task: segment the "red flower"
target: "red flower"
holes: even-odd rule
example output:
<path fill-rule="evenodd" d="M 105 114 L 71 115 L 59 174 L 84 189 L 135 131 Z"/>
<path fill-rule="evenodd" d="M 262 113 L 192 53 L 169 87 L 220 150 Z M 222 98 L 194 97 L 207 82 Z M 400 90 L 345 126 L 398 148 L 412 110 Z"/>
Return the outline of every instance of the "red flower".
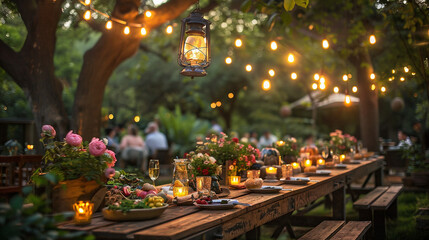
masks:
<path fill-rule="evenodd" d="M 203 169 L 202 172 L 203 175 L 208 175 L 209 173 L 208 169 Z"/>
<path fill-rule="evenodd" d="M 189 154 L 185 152 L 184 154 L 184 158 L 188 158 L 188 156 Z"/>
<path fill-rule="evenodd" d="M 233 140 L 232 141 L 236 143 L 240 142 L 239 141 L 239 139 L 235 137 L 231 139 Z"/>

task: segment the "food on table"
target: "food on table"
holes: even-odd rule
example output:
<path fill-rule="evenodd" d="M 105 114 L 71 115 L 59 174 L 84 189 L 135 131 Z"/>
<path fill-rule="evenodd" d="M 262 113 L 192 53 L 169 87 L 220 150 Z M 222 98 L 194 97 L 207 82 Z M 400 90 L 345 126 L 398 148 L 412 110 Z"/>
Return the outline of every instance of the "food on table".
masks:
<path fill-rule="evenodd" d="M 157 208 L 165 206 L 164 202 L 164 198 L 163 198 L 159 196 L 152 196 L 150 197 L 146 197 L 145 199 L 141 200 L 135 200 L 123 199 L 119 202 L 114 203 L 109 205 L 107 209 L 114 210 L 119 210 L 123 212 L 127 212 L 131 210 L 132 209 L 153 208 Z"/>
<path fill-rule="evenodd" d="M 145 183 L 144 185 L 143 183 L 142 190 L 147 191 L 151 191 L 151 190 L 156 192 L 156 188 L 151 184 L 149 183 Z"/>
<path fill-rule="evenodd" d="M 125 186 L 125 188 L 124 186 L 122 190 L 123 192 L 126 197 L 131 195 L 131 190 L 130 186 Z"/>
<path fill-rule="evenodd" d="M 197 199 L 195 202 L 198 204 L 204 204 L 202 205 L 206 204 L 210 204 L 212 203 L 212 199 L 209 197 L 202 197 L 204 198 Z"/>
<path fill-rule="evenodd" d="M 304 170 L 304 172 L 316 172 L 317 168 L 316 166 L 309 166 L 311 167 L 306 167 Z"/>
<path fill-rule="evenodd" d="M 244 184 L 247 189 L 256 189 L 261 188 L 263 184 L 263 180 L 260 178 L 250 178 L 246 180 Z"/>

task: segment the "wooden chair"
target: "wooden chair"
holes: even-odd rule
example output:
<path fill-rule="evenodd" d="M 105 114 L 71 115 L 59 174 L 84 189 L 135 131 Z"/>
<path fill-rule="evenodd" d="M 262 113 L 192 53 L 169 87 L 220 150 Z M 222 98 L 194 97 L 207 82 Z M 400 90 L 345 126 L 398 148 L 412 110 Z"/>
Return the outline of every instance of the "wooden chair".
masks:
<path fill-rule="evenodd" d="M 324 240 L 328 239 L 333 240 L 345 239 L 350 240 L 358 240 L 364 238 L 371 225 L 371 221 L 351 221 L 346 224 L 345 225 L 345 221 L 324 221 L 307 233 L 298 240 Z"/>
<path fill-rule="evenodd" d="M 19 167 L 20 162 L 21 158 L 20 156 L 0 156 L 0 196 L 8 198 L 9 196 L 20 192 L 22 187 L 22 182 L 20 181 L 22 178 L 21 171 L 16 171 Z"/>

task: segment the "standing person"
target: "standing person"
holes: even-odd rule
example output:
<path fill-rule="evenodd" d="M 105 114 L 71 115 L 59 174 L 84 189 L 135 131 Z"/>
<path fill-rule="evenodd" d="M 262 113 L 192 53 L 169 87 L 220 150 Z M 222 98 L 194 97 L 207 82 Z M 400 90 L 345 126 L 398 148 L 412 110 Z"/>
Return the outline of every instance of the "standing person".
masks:
<path fill-rule="evenodd" d="M 122 155 L 121 168 L 125 167 L 123 166 L 126 162 L 136 162 L 138 168 L 145 171 L 147 167 L 144 160 L 147 156 L 147 152 L 145 149 L 145 143 L 142 137 L 138 135 L 138 129 L 135 125 L 131 124 L 128 127 L 128 134 L 123 137 L 121 141 L 120 148 L 122 151 Z"/>
<path fill-rule="evenodd" d="M 265 131 L 263 135 L 260 137 L 259 142 L 259 148 L 272 147 L 273 145 L 273 143 L 277 142 L 277 137 L 274 135 L 269 132 L 271 131 Z"/>
<path fill-rule="evenodd" d="M 147 148 L 149 151 L 149 156 L 153 156 L 156 155 L 157 151 L 160 150 L 167 150 L 168 148 L 167 138 L 166 137 L 163 133 L 159 132 L 159 128 L 157 123 L 155 122 L 150 122 L 145 130 L 146 136 L 146 144 Z"/>

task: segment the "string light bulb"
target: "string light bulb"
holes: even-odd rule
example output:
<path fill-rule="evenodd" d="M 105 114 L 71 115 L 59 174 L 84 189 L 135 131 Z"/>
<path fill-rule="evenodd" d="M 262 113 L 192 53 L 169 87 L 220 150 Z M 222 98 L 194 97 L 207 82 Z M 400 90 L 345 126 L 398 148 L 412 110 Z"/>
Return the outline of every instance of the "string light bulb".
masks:
<path fill-rule="evenodd" d="M 345 98 L 345 105 L 348 106 L 351 104 L 351 99 L 350 95 L 347 94 L 349 93 L 346 93 Z"/>
<path fill-rule="evenodd" d="M 319 86 L 320 89 L 323 90 L 327 87 L 326 86 L 325 83 L 321 82 Z"/>
<path fill-rule="evenodd" d="M 323 76 L 320 78 L 320 83 L 323 83 L 324 84 L 326 80 L 325 79 Z"/>
<path fill-rule="evenodd" d="M 136 123 L 140 121 L 140 116 L 135 116 L 134 118 L 134 122 L 136 122 Z"/>
<path fill-rule="evenodd" d="M 219 101 L 217 101 L 216 104 L 217 107 L 219 107 L 223 104 Z"/>
<path fill-rule="evenodd" d="M 334 93 L 338 93 L 339 91 L 339 89 L 336 85 L 333 89 Z"/>
<path fill-rule="evenodd" d="M 252 65 L 248 64 L 245 66 L 245 70 L 248 72 L 251 72 L 252 70 Z"/>
<path fill-rule="evenodd" d="M 129 26 L 125 26 L 124 31 L 123 31 L 125 35 L 131 34 L 130 33 L 130 27 Z"/>
<path fill-rule="evenodd" d="M 375 74 L 373 73 L 370 74 L 370 79 L 373 80 L 376 78 Z"/>
<path fill-rule="evenodd" d="M 225 63 L 229 65 L 230 64 L 232 63 L 232 58 L 231 57 L 227 57 L 225 60 Z"/>
<path fill-rule="evenodd" d="M 167 34 L 172 34 L 173 30 L 173 27 L 170 25 L 169 24 L 166 28 L 166 30 L 165 30 Z"/>
<path fill-rule="evenodd" d="M 234 96 L 234 95 L 231 91 L 228 95 L 228 98 L 232 99 Z"/>
<path fill-rule="evenodd" d="M 270 80 L 266 79 L 264 81 L 263 79 L 262 88 L 263 90 L 267 91 L 271 89 L 271 84 Z"/>
<path fill-rule="evenodd" d="M 142 36 L 146 36 L 147 35 L 147 31 L 143 26 L 140 31 L 140 32 Z"/>
<path fill-rule="evenodd" d="M 318 88 L 318 85 L 315 83 L 312 84 L 312 89 L 315 90 Z"/>
<path fill-rule="evenodd" d="M 403 82 L 405 81 L 405 78 L 404 77 L 400 77 L 400 81 Z"/>
<path fill-rule="evenodd" d="M 404 72 L 407 73 L 409 72 L 409 68 L 405 66 L 404 68 Z"/>
<path fill-rule="evenodd" d="M 395 74 L 396 70 L 395 72 L 395 69 L 392 69 L 392 74 Z"/>
<path fill-rule="evenodd" d="M 243 44 L 241 39 L 237 38 L 235 41 L 235 46 L 238 48 L 240 48 L 242 45 Z"/>
<path fill-rule="evenodd" d="M 314 80 L 317 81 L 321 78 L 320 77 L 319 74 L 315 73 L 317 74 L 314 74 Z"/>
<path fill-rule="evenodd" d="M 372 84 L 371 86 L 371 90 L 374 91 L 376 88 L 375 84 Z"/>
<path fill-rule="evenodd" d="M 288 61 L 289 63 L 293 63 L 295 59 L 293 54 L 291 53 L 289 53 L 288 57 Z"/>
<path fill-rule="evenodd" d="M 376 43 L 376 39 L 375 35 L 370 35 L 369 40 L 370 44 L 375 44 Z"/>
<path fill-rule="evenodd" d="M 348 77 L 345 73 L 342 78 L 344 82 L 345 81 L 348 81 Z"/>
<path fill-rule="evenodd" d="M 328 49 L 329 47 L 329 43 L 327 39 L 323 39 L 322 43 L 322 47 L 325 49 Z"/>
<path fill-rule="evenodd" d="M 271 41 L 270 46 L 271 50 L 275 51 L 276 49 L 277 51 L 278 46 L 276 41 Z"/>
<path fill-rule="evenodd" d="M 274 69 L 269 69 L 268 74 L 272 77 L 276 76 L 275 75 L 275 73 Z"/>
<path fill-rule="evenodd" d="M 109 19 L 106 23 L 105 27 L 107 30 L 111 30 L 112 28 L 112 21 L 110 20 Z"/>
<path fill-rule="evenodd" d="M 381 92 L 384 92 L 382 93 L 386 92 L 386 87 L 383 86 L 380 88 Z"/>
<path fill-rule="evenodd" d="M 145 14 L 145 16 L 149 18 L 152 17 L 152 12 L 150 11 L 146 11 Z"/>
<path fill-rule="evenodd" d="M 91 18 L 91 11 L 90 10 L 86 10 L 83 17 L 85 20 L 90 20 Z"/>
<path fill-rule="evenodd" d="M 352 89 L 352 90 L 355 94 L 358 90 L 357 86 L 353 86 Z"/>
<path fill-rule="evenodd" d="M 114 119 L 114 115 L 113 114 L 109 114 L 108 117 L 110 120 Z"/>
<path fill-rule="evenodd" d="M 91 4 L 91 0 L 85 0 L 84 2 L 84 6 L 85 5 L 87 6 Z"/>
<path fill-rule="evenodd" d="M 291 75 L 291 79 L 296 80 L 297 78 L 297 74 L 294 72 L 292 72 Z"/>
<path fill-rule="evenodd" d="M 210 106 L 212 109 L 216 108 L 216 103 L 212 102 L 210 105 Z"/>

